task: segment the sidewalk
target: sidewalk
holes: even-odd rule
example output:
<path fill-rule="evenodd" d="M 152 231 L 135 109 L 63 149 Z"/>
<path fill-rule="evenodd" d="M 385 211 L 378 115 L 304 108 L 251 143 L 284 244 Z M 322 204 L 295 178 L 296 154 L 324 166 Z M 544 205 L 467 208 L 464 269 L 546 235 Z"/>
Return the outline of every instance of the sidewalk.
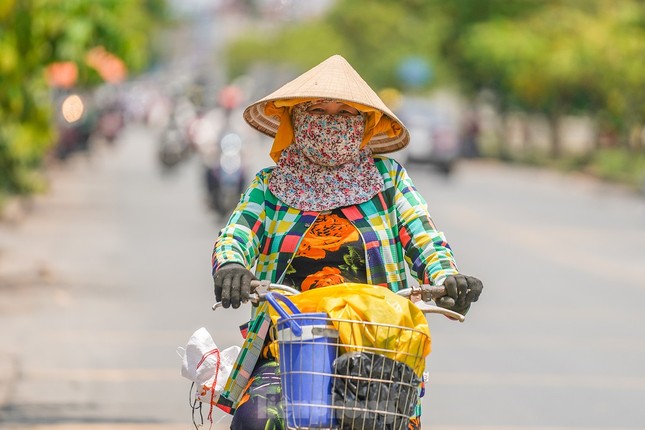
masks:
<path fill-rule="evenodd" d="M 0 337 L 0 421 L 18 387 L 22 372 L 20 364 L 20 336 L 16 326 L 21 326 L 33 304 L 34 298 L 48 292 L 49 287 L 54 283 L 56 270 L 48 263 L 51 246 L 44 237 L 42 228 L 38 228 L 52 208 L 52 203 L 66 193 L 66 183 L 79 175 L 79 168 L 86 160 L 71 159 L 66 165 L 52 167 L 48 173 L 51 188 L 48 193 L 27 198 L 13 198 L 8 201 L 0 214 L 0 320 L 6 328 Z M 0 426 L 3 430 L 8 427 Z"/>
<path fill-rule="evenodd" d="M 233 326 L 235 342 L 239 336 L 236 321 L 218 321 L 210 309 L 212 295 L 209 262 L 213 231 L 218 230 L 204 204 L 194 164 L 187 164 L 164 176 L 157 162 L 154 134 L 136 125 L 127 131 L 115 147 L 95 147 L 91 154 L 79 154 L 49 173 L 52 185 L 48 193 L 32 198 L 24 211 L 12 209 L 12 216 L 0 223 L 0 430 L 176 430 L 193 428 L 188 397 L 190 382 L 180 375 L 181 361 L 175 352 L 200 325 L 211 324 L 219 328 Z M 216 424 L 205 423 L 204 429 L 224 430 L 231 418 L 218 410 L 213 413 Z M 231 343 L 224 335 L 221 343 Z"/>

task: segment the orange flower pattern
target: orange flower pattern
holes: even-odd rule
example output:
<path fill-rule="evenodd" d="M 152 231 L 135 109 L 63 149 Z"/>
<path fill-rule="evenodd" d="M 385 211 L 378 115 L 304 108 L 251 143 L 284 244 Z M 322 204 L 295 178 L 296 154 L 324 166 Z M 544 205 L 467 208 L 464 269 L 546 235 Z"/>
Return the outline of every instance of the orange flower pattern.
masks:
<path fill-rule="evenodd" d="M 323 267 L 322 270 L 308 276 L 304 280 L 301 284 L 300 289 L 302 291 L 306 291 L 310 289 L 340 284 L 344 282 L 344 279 L 339 269 L 330 267 Z"/>
<path fill-rule="evenodd" d="M 285 282 L 289 283 L 302 291 L 347 282 L 367 282 L 364 246 L 359 233 L 352 223 L 345 218 L 340 210 L 335 210 L 330 213 L 319 215 L 315 222 L 303 238 L 299 248 L 287 271 Z"/>
<path fill-rule="evenodd" d="M 344 243 L 357 241 L 360 238 L 357 230 L 348 220 L 334 213 L 328 214 L 321 214 L 303 239 L 296 255 L 305 257 L 317 260 L 325 257 L 327 251 L 338 251 Z"/>

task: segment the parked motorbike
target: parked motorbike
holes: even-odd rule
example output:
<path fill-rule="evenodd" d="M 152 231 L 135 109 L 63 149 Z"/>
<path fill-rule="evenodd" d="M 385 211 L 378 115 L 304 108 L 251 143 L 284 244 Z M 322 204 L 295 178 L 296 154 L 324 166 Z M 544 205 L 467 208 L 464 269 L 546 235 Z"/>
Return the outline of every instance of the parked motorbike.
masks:
<path fill-rule="evenodd" d="M 93 132 L 95 137 L 109 144 L 115 143 L 119 136 L 126 126 L 126 107 L 125 94 L 127 94 L 125 87 L 121 85 L 111 84 L 104 84 L 96 89 L 93 94 L 94 106 L 96 114 L 96 123 Z"/>
<path fill-rule="evenodd" d="M 88 149 L 95 122 L 93 113 L 88 102 L 87 97 L 75 92 L 67 92 L 59 97 L 56 104 L 56 123 L 58 134 L 58 139 L 55 146 L 55 155 L 60 160 L 65 160 L 74 152 L 86 150 Z"/>
<path fill-rule="evenodd" d="M 115 103 L 104 107 L 100 110 L 97 122 L 95 133 L 109 143 L 114 143 L 125 126 L 124 109 L 119 104 Z"/>
<path fill-rule="evenodd" d="M 169 169 L 174 167 L 180 163 L 187 156 L 190 151 L 190 147 L 186 141 L 184 133 L 176 124 L 172 123 L 165 128 L 161 136 L 159 144 L 158 157 L 163 167 Z"/>

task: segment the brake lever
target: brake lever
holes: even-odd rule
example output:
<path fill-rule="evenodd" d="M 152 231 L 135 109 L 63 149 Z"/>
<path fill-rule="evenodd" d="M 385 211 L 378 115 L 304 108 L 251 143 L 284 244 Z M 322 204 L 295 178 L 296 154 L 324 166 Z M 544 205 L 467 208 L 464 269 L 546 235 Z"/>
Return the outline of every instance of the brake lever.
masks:
<path fill-rule="evenodd" d="M 462 322 L 465 320 L 465 316 L 454 311 L 436 305 L 437 300 L 447 295 L 447 291 L 443 285 L 434 286 L 425 284 L 418 286 L 413 286 L 397 292 L 400 296 L 407 297 L 424 313 L 439 313 Z M 448 304 L 450 307 L 450 301 L 454 303 L 454 299 L 448 298 Z"/>

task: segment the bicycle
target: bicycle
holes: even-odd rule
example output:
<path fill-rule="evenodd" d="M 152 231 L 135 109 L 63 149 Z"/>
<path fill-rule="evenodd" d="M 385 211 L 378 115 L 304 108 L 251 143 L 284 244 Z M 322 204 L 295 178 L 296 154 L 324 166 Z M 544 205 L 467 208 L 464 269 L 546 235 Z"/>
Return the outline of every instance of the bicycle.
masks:
<path fill-rule="evenodd" d="M 430 339 L 428 329 L 358 319 L 336 318 L 324 313 L 301 312 L 288 297 L 304 294 L 290 287 L 265 281 L 253 281 L 250 301 L 255 304 L 267 301 L 280 316 L 272 327 L 272 337 L 278 342 L 280 374 L 286 429 L 405 429 L 418 401 L 426 355 L 429 351 Z M 424 285 L 398 291 L 396 295 L 407 298 L 424 314 L 442 314 L 461 322 L 466 318 L 462 315 L 423 300 L 436 300 L 446 294 L 445 288 Z M 221 306 L 219 302 L 213 305 L 213 311 Z M 286 304 L 286 309 L 278 303 Z"/>

